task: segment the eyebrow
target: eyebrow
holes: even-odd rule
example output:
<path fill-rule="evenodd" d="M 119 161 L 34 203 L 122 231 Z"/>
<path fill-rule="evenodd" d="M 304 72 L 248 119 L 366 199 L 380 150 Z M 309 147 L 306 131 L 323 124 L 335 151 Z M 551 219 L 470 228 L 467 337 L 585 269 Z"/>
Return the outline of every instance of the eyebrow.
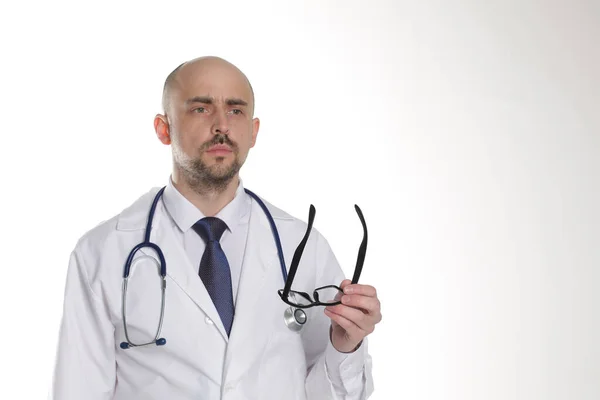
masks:
<path fill-rule="evenodd" d="M 189 104 L 195 103 L 212 104 L 214 103 L 214 99 L 212 97 L 206 96 L 196 96 L 185 101 L 186 105 L 191 105 Z M 226 104 L 230 106 L 235 105 L 248 106 L 248 102 L 238 98 L 230 98 L 226 99 Z"/>

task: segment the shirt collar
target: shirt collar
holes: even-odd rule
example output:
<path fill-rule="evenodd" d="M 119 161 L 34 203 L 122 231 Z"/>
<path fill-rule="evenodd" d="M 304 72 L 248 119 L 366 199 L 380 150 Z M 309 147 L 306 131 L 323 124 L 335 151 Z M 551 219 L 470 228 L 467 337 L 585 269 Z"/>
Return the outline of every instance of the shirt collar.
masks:
<path fill-rule="evenodd" d="M 163 201 L 168 212 L 175 223 L 179 228 L 184 233 L 192 227 L 196 222 L 206 216 L 176 189 L 172 182 L 171 176 L 169 178 L 168 183 L 163 195 Z M 215 216 L 225 222 L 230 232 L 232 232 L 240 225 L 248 222 L 251 204 L 251 200 L 244 190 L 242 179 L 240 178 L 233 200 L 220 210 Z"/>

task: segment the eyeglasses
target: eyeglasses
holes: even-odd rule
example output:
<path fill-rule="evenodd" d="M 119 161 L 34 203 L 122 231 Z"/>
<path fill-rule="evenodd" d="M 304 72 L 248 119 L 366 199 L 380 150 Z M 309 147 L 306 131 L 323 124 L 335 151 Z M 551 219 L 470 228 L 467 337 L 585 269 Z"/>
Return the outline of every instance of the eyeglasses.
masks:
<path fill-rule="evenodd" d="M 315 207 L 311 205 L 309 211 L 309 217 L 307 230 L 302 240 L 299 244 L 294 254 L 284 289 L 278 290 L 278 294 L 285 303 L 294 307 L 301 308 L 308 308 L 316 306 L 329 306 L 341 304 L 341 298 L 343 295 L 343 290 L 339 287 L 335 285 L 329 285 L 318 288 L 313 291 L 312 298 L 308 293 L 292 290 L 291 287 L 303 252 L 311 231 L 316 212 Z M 368 235 L 366 224 L 361 209 L 355 204 L 355 209 L 361 222 L 363 229 L 363 238 L 358 252 L 357 261 L 352 280 L 352 284 L 357 284 L 362 270 L 366 253 Z"/>

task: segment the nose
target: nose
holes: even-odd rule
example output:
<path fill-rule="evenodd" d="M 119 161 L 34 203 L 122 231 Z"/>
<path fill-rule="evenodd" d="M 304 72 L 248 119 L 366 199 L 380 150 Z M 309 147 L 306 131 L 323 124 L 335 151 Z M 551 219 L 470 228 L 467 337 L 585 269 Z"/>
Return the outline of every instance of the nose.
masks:
<path fill-rule="evenodd" d="M 226 113 L 224 111 L 220 111 L 220 112 L 215 113 L 215 117 L 213 122 L 212 131 L 213 134 L 229 134 L 229 127 Z"/>

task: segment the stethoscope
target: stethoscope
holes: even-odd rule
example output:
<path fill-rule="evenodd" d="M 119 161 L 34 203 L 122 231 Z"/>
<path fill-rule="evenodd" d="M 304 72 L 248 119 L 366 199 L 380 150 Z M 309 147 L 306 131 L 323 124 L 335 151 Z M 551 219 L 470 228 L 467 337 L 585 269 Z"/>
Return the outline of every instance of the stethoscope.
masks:
<path fill-rule="evenodd" d="M 164 187 L 159 190 L 154 199 L 150 209 L 147 224 L 145 230 L 144 241 L 135 246 L 130 252 L 125 264 L 123 276 L 122 295 L 122 315 L 126 340 L 119 345 L 123 349 L 145 346 L 153 344 L 161 346 L 166 344 L 166 339 L 160 337 L 164 317 L 165 301 L 166 279 L 166 262 L 162 251 L 158 245 L 150 241 L 150 237 L 153 219 L 157 204 L 163 193 L 166 187 Z M 158 328 L 154 339 L 150 342 L 138 344 L 132 342 L 129 337 L 128 333 L 126 317 L 126 303 L 127 289 L 130 270 L 135 255 L 141 248 L 151 248 L 157 253 L 160 265 L 161 293 L 161 308 Z M 286 284 L 288 277 L 288 273 L 285 264 L 281 242 L 279 234 L 272 216 L 264 203 L 258 196 L 248 189 L 244 189 L 246 193 L 252 197 L 260 205 L 269 221 L 277 249 L 284 284 Z M 291 331 L 299 332 L 307 321 L 307 316 L 304 310 L 290 306 L 284 312 L 284 322 Z"/>

